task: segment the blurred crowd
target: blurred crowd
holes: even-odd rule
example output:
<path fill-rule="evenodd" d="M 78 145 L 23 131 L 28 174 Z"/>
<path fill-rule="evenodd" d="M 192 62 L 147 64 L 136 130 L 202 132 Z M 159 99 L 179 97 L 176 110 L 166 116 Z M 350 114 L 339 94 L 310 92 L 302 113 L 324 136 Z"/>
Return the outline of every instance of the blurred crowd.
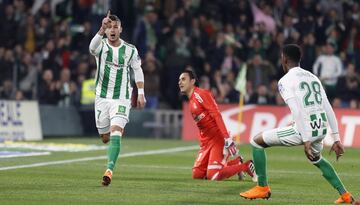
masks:
<path fill-rule="evenodd" d="M 145 91 L 148 101 L 148 108 L 180 108 L 183 100 L 179 94 L 177 85 L 179 74 L 186 68 L 194 69 L 198 76 L 199 87 L 211 90 L 218 103 L 238 103 L 240 94 L 235 88 L 236 77 L 241 70 L 247 66 L 245 104 L 284 105 L 278 92 L 277 83 L 283 74 L 280 59 L 281 46 L 288 43 L 298 43 L 304 51 L 301 66 L 319 76 L 334 107 L 359 108 L 360 96 L 360 2 L 355 0 L 192 0 L 130 0 L 126 1 L 104 0 L 59 0 L 55 1 L 37 0 L 2 0 L 0 6 L 0 99 L 38 99 L 41 104 L 50 104 L 62 106 L 81 105 L 81 93 L 84 80 L 94 78 L 96 71 L 95 58 L 88 53 L 88 44 L 99 28 L 103 17 L 109 9 L 122 20 L 123 31 L 121 35 L 124 40 L 136 46 L 142 59 L 145 78 Z"/>

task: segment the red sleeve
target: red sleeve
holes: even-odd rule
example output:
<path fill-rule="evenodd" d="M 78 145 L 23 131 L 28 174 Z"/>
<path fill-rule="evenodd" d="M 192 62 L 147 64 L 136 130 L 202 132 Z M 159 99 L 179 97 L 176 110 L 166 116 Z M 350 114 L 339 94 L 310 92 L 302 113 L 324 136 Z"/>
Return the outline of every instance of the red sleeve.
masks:
<path fill-rule="evenodd" d="M 201 92 L 201 97 L 202 97 L 204 102 L 203 105 L 205 109 L 209 112 L 210 116 L 214 118 L 216 122 L 217 126 L 223 135 L 224 138 L 228 138 L 229 136 L 229 134 L 227 130 L 221 115 L 217 104 L 214 99 L 214 98 L 210 92 L 208 91 L 204 91 L 206 92 Z"/>

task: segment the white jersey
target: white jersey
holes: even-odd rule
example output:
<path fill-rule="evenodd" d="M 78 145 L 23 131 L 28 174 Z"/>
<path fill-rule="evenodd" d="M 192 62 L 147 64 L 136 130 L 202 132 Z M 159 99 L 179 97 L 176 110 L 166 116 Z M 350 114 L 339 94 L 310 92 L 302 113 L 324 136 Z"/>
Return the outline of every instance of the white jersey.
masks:
<path fill-rule="evenodd" d="M 313 74 L 299 67 L 296 67 L 291 69 L 279 80 L 278 84 L 279 92 L 286 103 L 290 98 L 295 98 L 301 114 L 301 119 L 304 125 L 304 130 L 298 130 L 302 133 L 306 133 L 307 137 L 310 137 L 311 141 L 317 140 L 318 138 L 322 138 L 326 135 L 328 122 L 325 110 L 323 105 L 324 101 L 327 97 L 322 85 L 319 79 Z M 306 136 L 301 136 L 304 138 Z"/>
<path fill-rule="evenodd" d="M 135 69 L 133 70 L 141 69 L 141 60 L 139 56 L 136 48 L 132 45 L 127 43 L 121 39 L 121 43 L 119 47 L 114 47 L 110 45 L 107 38 L 101 39 L 101 43 L 92 54 L 95 56 L 96 60 L 97 67 L 96 78 L 96 96 L 103 98 L 112 99 L 124 99 L 128 100 L 131 98 L 132 88 L 130 84 L 130 69 Z"/>

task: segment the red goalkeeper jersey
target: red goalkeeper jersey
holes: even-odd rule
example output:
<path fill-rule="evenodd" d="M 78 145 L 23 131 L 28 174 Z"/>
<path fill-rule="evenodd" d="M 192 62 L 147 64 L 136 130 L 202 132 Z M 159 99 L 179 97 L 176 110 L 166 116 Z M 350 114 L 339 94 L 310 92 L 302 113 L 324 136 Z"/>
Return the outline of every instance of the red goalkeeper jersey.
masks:
<path fill-rule="evenodd" d="M 200 142 L 205 143 L 215 137 L 225 138 L 229 136 L 221 115 L 219 111 L 218 106 L 213 97 L 210 91 L 195 87 L 194 91 L 189 100 L 190 111 L 200 131 Z"/>

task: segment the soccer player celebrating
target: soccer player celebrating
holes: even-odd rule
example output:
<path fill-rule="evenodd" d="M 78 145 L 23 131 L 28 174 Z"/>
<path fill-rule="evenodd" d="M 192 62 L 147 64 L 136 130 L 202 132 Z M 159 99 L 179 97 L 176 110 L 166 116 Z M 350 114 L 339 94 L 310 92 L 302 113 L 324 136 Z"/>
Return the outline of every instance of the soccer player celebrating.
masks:
<path fill-rule="evenodd" d="M 284 45 L 281 56 L 283 69 L 286 74 L 279 80 L 278 87 L 280 94 L 289 107 L 295 123 L 287 127 L 278 128 L 263 132 L 257 135 L 250 140 L 252 147 L 253 158 L 258 178 L 258 185 L 248 191 L 240 193 L 240 196 L 248 199 L 269 198 L 271 194 L 267 179 L 266 168 L 266 159 L 265 148 L 273 146 L 289 146 L 304 145 L 304 152 L 308 159 L 321 171 L 323 176 L 338 192 L 340 196 L 334 203 L 350 203 L 354 200 L 352 196 L 346 189 L 332 166 L 321 154 L 323 147 L 322 141 L 328 132 L 327 126 L 330 125 L 331 131 L 331 135 L 334 141 L 330 151 L 335 151 L 337 160 L 343 155 L 344 151 L 339 135 L 337 121 L 333 110 L 327 98 L 326 94 L 320 81 L 315 75 L 299 67 L 301 56 L 301 51 L 300 47 L 294 44 Z"/>
<path fill-rule="evenodd" d="M 96 125 L 101 138 L 104 143 L 110 141 L 108 149 L 108 160 L 107 169 L 103 175 L 102 184 L 107 187 L 111 181 L 114 167 L 120 151 L 121 145 L 121 138 L 124 132 L 124 128 L 128 121 L 129 117 L 129 113 L 131 106 L 131 100 L 132 88 L 130 84 L 130 69 L 134 70 L 136 85 L 138 89 L 137 106 L 142 109 L 145 105 L 144 88 L 144 77 L 141 65 L 141 61 L 136 48 L 132 45 L 119 38 L 122 31 L 120 19 L 115 15 L 110 15 L 110 10 L 107 15 L 102 21 L 101 27 L 90 43 L 89 48 L 91 54 L 95 56 L 97 65 L 96 86 L 95 111 Z M 107 38 L 102 39 L 105 33 Z"/>
<path fill-rule="evenodd" d="M 237 149 L 235 144 L 229 135 L 225 126 L 217 105 L 213 97 L 209 91 L 199 88 L 195 86 L 196 80 L 195 73 L 191 70 L 186 70 L 180 75 L 178 83 L 181 93 L 187 96 L 189 100 L 190 111 L 200 131 L 199 140 L 200 138 L 200 149 L 193 168 L 192 175 L 194 179 L 222 180 L 244 171 L 254 178 L 254 173 L 252 161 L 250 160 L 242 164 L 242 158 L 239 156 L 230 161 L 226 161 L 229 157 L 229 153 L 233 156 L 237 155 Z M 227 151 L 224 156 L 224 147 Z"/>

